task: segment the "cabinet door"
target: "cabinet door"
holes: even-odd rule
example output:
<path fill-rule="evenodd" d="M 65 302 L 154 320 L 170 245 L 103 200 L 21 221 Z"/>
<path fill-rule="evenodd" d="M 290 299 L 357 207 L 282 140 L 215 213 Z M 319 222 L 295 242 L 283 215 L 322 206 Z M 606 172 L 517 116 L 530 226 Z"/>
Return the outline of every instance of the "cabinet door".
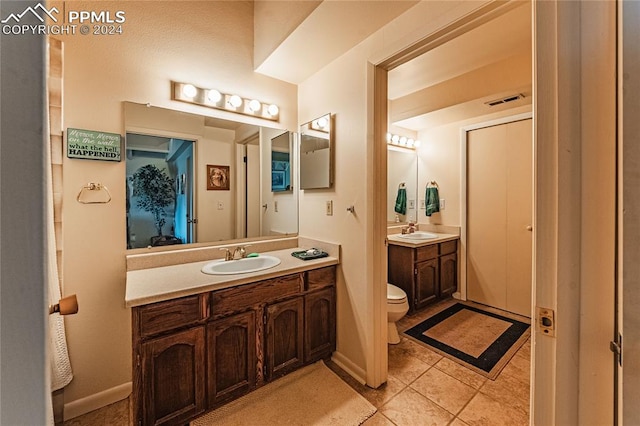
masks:
<path fill-rule="evenodd" d="M 297 298 L 267 306 L 266 355 L 267 379 L 271 380 L 298 368 L 303 364 L 304 310 L 302 296 Z"/>
<path fill-rule="evenodd" d="M 142 344 L 142 389 L 144 389 L 144 403 L 142 425 L 156 425 L 175 424 L 193 417 L 204 411 L 205 407 L 205 328 L 201 326 L 150 341 Z"/>
<path fill-rule="evenodd" d="M 440 289 L 439 296 L 442 297 L 449 296 L 457 290 L 457 254 L 455 253 L 454 253 L 440 257 Z"/>
<path fill-rule="evenodd" d="M 335 305 L 335 293 L 334 288 L 328 288 L 323 290 L 307 294 L 305 297 L 305 362 L 312 362 L 330 356 L 335 349 L 336 340 Z"/>
<path fill-rule="evenodd" d="M 210 408 L 214 406 L 248 392 L 254 388 L 256 383 L 256 314 L 254 310 L 211 322 L 207 326 L 208 372 L 208 399 Z"/>
<path fill-rule="evenodd" d="M 415 309 L 419 309 L 434 301 L 438 295 L 439 267 L 438 257 L 437 258 L 421 262 L 415 264 Z"/>

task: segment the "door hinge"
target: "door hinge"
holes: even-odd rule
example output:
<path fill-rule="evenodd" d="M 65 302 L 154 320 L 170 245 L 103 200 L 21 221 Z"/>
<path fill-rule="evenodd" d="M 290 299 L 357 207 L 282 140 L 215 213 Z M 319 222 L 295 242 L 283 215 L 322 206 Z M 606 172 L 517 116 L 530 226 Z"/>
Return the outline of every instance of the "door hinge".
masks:
<path fill-rule="evenodd" d="M 610 350 L 616 355 L 619 366 L 622 366 L 622 334 L 618 333 L 616 341 L 611 341 L 610 344 Z"/>
<path fill-rule="evenodd" d="M 267 323 L 267 316 L 265 313 L 263 316 L 263 324 L 266 325 Z"/>
<path fill-rule="evenodd" d="M 416 268 L 414 268 L 414 275 L 417 275 L 418 273 L 418 269 Z"/>

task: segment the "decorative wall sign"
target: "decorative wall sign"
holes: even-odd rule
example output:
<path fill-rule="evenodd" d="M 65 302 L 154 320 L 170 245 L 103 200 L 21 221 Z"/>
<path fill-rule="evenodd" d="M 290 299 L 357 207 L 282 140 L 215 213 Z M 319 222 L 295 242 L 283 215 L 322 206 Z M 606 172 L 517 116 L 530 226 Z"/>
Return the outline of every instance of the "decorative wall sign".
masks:
<path fill-rule="evenodd" d="M 230 166 L 212 165 L 207 165 L 207 190 L 230 190 Z"/>
<path fill-rule="evenodd" d="M 66 133 L 67 139 L 67 158 L 76 158 L 109 161 L 121 161 L 121 138 L 120 134 L 110 133 L 80 129 L 68 128 Z"/>

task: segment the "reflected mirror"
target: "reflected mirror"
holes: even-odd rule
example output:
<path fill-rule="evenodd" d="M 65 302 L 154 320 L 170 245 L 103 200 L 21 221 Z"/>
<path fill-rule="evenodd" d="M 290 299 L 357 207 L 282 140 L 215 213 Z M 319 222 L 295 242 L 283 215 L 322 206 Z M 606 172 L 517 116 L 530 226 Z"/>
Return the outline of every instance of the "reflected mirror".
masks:
<path fill-rule="evenodd" d="M 387 151 L 388 155 L 387 164 L 387 183 L 388 187 L 387 192 L 387 221 L 390 223 L 400 223 L 416 221 L 417 215 L 417 198 L 418 160 L 417 151 L 388 145 Z"/>
<path fill-rule="evenodd" d="M 331 114 L 327 114 L 310 122 L 301 125 L 300 132 L 300 189 L 311 189 L 330 188 L 333 183 L 333 136 Z"/>
<path fill-rule="evenodd" d="M 291 131 L 287 131 L 128 102 L 124 102 L 125 132 L 126 137 L 127 249 L 214 242 L 259 237 L 296 235 L 298 231 L 298 208 L 297 191 L 292 191 L 296 174 Z M 273 171 L 283 172 L 275 183 L 280 190 L 273 192 Z"/>
<path fill-rule="evenodd" d="M 289 131 L 270 140 L 272 149 L 271 156 L 271 192 L 277 192 L 292 191 L 291 172 L 291 151 L 292 143 Z"/>

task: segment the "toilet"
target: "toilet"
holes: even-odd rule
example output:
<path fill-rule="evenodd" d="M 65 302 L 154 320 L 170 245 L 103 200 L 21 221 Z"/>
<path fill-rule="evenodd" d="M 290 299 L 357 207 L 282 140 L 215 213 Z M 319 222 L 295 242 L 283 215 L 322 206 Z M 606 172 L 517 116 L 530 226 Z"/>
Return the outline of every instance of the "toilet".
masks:
<path fill-rule="evenodd" d="M 396 322 L 405 316 L 409 309 L 406 293 L 400 288 L 391 284 L 387 284 L 387 301 L 388 323 L 388 344 L 398 344 L 400 340 L 397 329 Z"/>

